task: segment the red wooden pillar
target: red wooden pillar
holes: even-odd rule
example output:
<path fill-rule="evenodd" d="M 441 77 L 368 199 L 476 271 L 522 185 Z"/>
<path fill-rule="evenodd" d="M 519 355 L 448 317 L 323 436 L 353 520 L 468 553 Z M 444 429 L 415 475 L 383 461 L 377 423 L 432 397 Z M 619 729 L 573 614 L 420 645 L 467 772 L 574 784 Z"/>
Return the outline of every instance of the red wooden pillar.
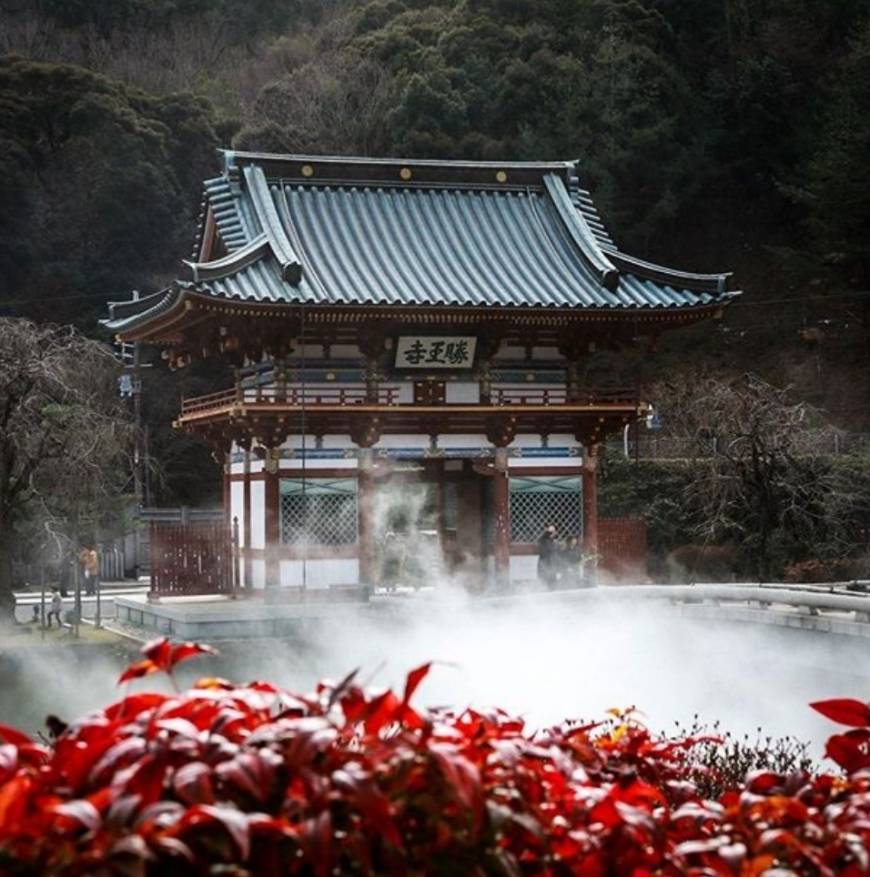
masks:
<path fill-rule="evenodd" d="M 224 522 L 227 527 L 230 527 L 232 522 L 231 493 L 232 459 L 232 451 L 230 450 L 224 455 L 222 502 Z"/>
<path fill-rule="evenodd" d="M 510 553 L 510 535 L 511 531 L 510 514 L 508 463 L 507 450 L 504 446 L 495 448 L 493 495 L 494 502 L 493 529 L 493 552 L 496 581 L 501 585 L 506 585 L 509 581 Z"/>
<path fill-rule="evenodd" d="M 358 504 L 359 584 L 374 588 L 375 583 L 374 504 L 374 456 L 371 448 L 361 448 L 359 454 L 358 489 Z"/>
<path fill-rule="evenodd" d="M 253 584 L 251 551 L 252 513 L 251 490 L 251 456 L 249 448 L 244 454 L 243 479 L 243 512 L 242 516 L 243 524 L 243 532 L 242 541 L 243 547 L 244 567 L 243 580 L 245 588 L 251 588 Z"/>
<path fill-rule="evenodd" d="M 600 448 L 599 444 L 590 444 L 585 449 L 585 457 L 582 475 L 583 524 L 583 546 L 584 554 L 597 557 L 599 550 L 598 517 L 597 482 L 598 457 Z M 594 571 L 597 564 L 597 559 L 591 563 L 591 567 Z"/>
<path fill-rule="evenodd" d="M 280 540 L 280 483 L 278 471 L 278 457 L 276 449 L 268 449 L 264 469 L 264 497 L 265 509 L 264 513 L 265 529 L 265 587 L 280 587 L 280 560 L 279 556 Z"/>

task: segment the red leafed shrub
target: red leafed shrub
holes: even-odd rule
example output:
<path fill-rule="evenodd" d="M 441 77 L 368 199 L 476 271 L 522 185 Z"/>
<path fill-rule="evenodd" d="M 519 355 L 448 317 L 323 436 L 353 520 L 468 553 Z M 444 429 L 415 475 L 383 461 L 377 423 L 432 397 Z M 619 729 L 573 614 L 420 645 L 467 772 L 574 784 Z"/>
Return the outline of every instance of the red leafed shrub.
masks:
<path fill-rule="evenodd" d="M 848 771 L 841 776 L 758 772 L 714 800 L 703 798 L 695 781 L 697 739 L 658 740 L 626 713 L 607 723 L 527 732 L 522 721 L 499 711 L 419 711 L 410 703 L 429 666 L 411 671 L 402 693 L 364 691 L 351 677 L 301 697 L 260 681 L 241 687 L 220 679 L 203 679 L 193 690 L 177 694 L 135 693 L 66 727 L 56 721 L 54 744 L 42 747 L 20 732 L 0 725 L 0 875 L 233 875 L 508 875 L 600 877 L 691 874 L 700 877 L 753 877 L 764 874 L 867 875 L 870 834 L 870 708 L 858 701 L 834 700 L 812 705 L 820 712 L 852 729 L 831 739 L 827 753 Z M 144 658 L 165 671 L 204 648 L 149 643 Z M 139 663 L 121 679 L 151 671 Z"/>

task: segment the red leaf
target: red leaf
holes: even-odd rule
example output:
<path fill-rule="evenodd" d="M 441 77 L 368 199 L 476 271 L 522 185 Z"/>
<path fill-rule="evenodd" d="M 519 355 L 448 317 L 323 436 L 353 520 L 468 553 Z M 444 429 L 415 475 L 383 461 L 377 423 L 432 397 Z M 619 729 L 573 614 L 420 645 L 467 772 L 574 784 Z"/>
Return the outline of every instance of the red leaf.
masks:
<path fill-rule="evenodd" d="M 113 783 L 119 795 L 136 795 L 140 797 L 141 806 L 146 806 L 161 799 L 166 769 L 166 765 L 162 758 L 150 754 L 145 756 L 134 766 L 117 774 Z"/>
<path fill-rule="evenodd" d="M 34 743 L 32 739 L 24 733 L 4 724 L 0 724 L 0 740 L 5 740 L 5 742 L 18 746 L 23 746 Z"/>
<path fill-rule="evenodd" d="M 89 831 L 97 831 L 101 826 L 102 818 L 97 808 L 89 800 L 74 800 L 55 806 L 53 812 L 78 823 Z"/>
<path fill-rule="evenodd" d="M 370 701 L 365 712 L 364 726 L 367 733 L 376 735 L 382 728 L 395 720 L 396 714 L 401 705 L 391 690 L 387 691 Z"/>
<path fill-rule="evenodd" d="M 212 769 L 203 762 L 192 762 L 183 766 L 176 771 L 173 778 L 173 787 L 179 798 L 187 804 L 213 804 L 215 800 L 214 790 L 212 780 Z"/>
<path fill-rule="evenodd" d="M 160 705 L 168 699 L 167 695 L 151 692 L 140 692 L 128 696 L 105 709 L 105 715 L 110 721 L 119 718 L 135 718 L 141 713 L 152 709 Z"/>
<path fill-rule="evenodd" d="M 147 744 L 142 737 L 126 737 L 107 749 L 100 759 L 91 770 L 88 777 L 89 784 L 96 785 L 108 781 L 117 770 L 131 763 L 145 752 Z"/>
<path fill-rule="evenodd" d="M 405 707 L 408 705 L 416 690 L 428 674 L 432 666 L 431 662 L 427 662 L 408 673 L 402 703 Z"/>
<path fill-rule="evenodd" d="M 11 744 L 2 744 L 0 747 L 0 785 L 14 774 L 18 767 L 18 751 L 17 747 Z"/>
<path fill-rule="evenodd" d="M 262 803 L 266 800 L 270 792 L 277 765 L 281 758 L 268 749 L 264 748 L 257 753 L 245 752 L 238 755 L 232 760 L 224 762 L 217 766 L 216 773 L 224 781 L 236 786 L 240 790 Z"/>
<path fill-rule="evenodd" d="M 200 824 L 204 821 L 212 821 L 222 826 L 238 847 L 241 861 L 246 861 L 250 853 L 250 834 L 247 816 L 238 810 L 227 806 L 198 805 L 187 812 L 183 820 L 184 824 L 193 825 Z"/>
<path fill-rule="evenodd" d="M 476 810 L 480 799 L 480 775 L 477 767 L 462 755 L 451 748 L 440 745 L 432 745 L 431 750 L 449 786 L 452 790 L 460 804 L 467 808 Z"/>
<path fill-rule="evenodd" d="M 141 649 L 141 653 L 146 659 L 150 660 L 161 670 L 166 670 L 170 665 L 170 657 L 172 648 L 168 638 L 164 636 L 147 642 Z"/>
<path fill-rule="evenodd" d="M 850 774 L 866 767 L 870 766 L 870 759 L 866 747 L 862 745 L 862 741 L 846 735 L 833 735 L 827 740 L 825 754 L 843 768 Z"/>
<path fill-rule="evenodd" d="M 16 829 L 28 805 L 34 782 L 32 778 L 24 774 L 19 774 L 0 787 L 0 838 Z"/>
<path fill-rule="evenodd" d="M 217 650 L 211 646 L 192 642 L 185 642 L 171 647 L 168 654 L 166 669 L 170 670 L 177 664 L 183 661 L 201 654 L 218 654 Z"/>
<path fill-rule="evenodd" d="M 150 659 L 143 659 L 128 666 L 125 671 L 121 674 L 118 680 L 119 685 L 134 679 L 146 676 L 161 670 L 159 666 Z"/>
<path fill-rule="evenodd" d="M 870 727 L 870 708 L 866 703 L 853 699 L 833 699 L 811 703 L 810 707 L 835 722 L 852 727 Z"/>
<path fill-rule="evenodd" d="M 317 877 L 327 877 L 331 873 L 332 833 L 332 824 L 330 815 L 328 811 L 324 811 L 315 818 L 307 820 L 299 826 L 299 840 L 306 857 L 308 865 L 314 868 Z"/>

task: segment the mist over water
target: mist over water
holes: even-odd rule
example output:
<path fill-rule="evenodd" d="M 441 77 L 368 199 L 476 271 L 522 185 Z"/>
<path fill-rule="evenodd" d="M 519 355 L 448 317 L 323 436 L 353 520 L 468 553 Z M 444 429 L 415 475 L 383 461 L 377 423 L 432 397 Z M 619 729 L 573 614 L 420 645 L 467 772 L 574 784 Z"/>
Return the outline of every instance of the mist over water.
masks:
<path fill-rule="evenodd" d="M 757 727 L 772 736 L 792 735 L 812 743 L 812 754 L 820 758 L 823 741 L 835 728 L 808 708 L 808 701 L 838 696 L 870 697 L 870 673 L 864 640 L 745 624 L 689 620 L 664 607 L 625 604 L 568 605 L 529 597 L 517 605 L 485 606 L 479 603 L 423 597 L 396 608 L 360 608 L 354 614 L 324 622 L 310 623 L 300 638 L 222 643 L 220 657 L 192 660 L 178 675 L 185 686 L 201 675 L 221 675 L 236 681 L 268 679 L 292 689 L 307 691 L 321 678 L 338 679 L 358 667 L 360 681 L 401 688 L 406 671 L 428 660 L 438 661 L 416 697 L 420 705 L 497 706 L 524 716 L 533 729 L 569 718 L 599 719 L 609 707 L 638 706 L 654 730 L 673 730 L 674 719 L 689 725 L 696 712 L 707 725 L 719 720 L 723 729 L 754 735 Z M 27 648 L 0 661 L 0 720 L 35 732 L 49 711 L 68 719 L 104 705 L 122 694 L 114 682 L 129 655 L 71 648 L 42 652 Z M 152 676 L 135 687 L 167 689 L 165 681 Z"/>

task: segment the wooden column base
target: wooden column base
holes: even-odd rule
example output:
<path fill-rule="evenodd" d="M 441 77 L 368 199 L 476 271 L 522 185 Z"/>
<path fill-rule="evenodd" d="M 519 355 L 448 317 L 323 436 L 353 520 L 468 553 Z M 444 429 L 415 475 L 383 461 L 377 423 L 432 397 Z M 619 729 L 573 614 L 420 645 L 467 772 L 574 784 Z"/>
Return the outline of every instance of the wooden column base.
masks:
<path fill-rule="evenodd" d="M 270 451 L 267 456 L 264 473 L 265 513 L 265 584 L 267 588 L 280 586 L 280 561 L 278 557 L 278 549 L 280 545 L 280 482 L 277 469 L 277 459 L 274 455 L 274 451 Z"/>
<path fill-rule="evenodd" d="M 510 554 L 510 535 L 511 529 L 510 516 L 508 463 L 506 448 L 496 448 L 495 455 L 495 468 L 493 490 L 494 503 L 493 532 L 493 551 L 496 581 L 499 586 L 506 586 L 509 582 Z"/>
<path fill-rule="evenodd" d="M 582 475 L 583 503 L 583 553 L 594 558 L 588 567 L 594 572 L 597 566 L 597 557 L 599 552 L 597 481 L 598 458 L 600 446 L 595 444 L 585 447 L 585 457 Z"/>
<path fill-rule="evenodd" d="M 375 584 L 374 507 L 373 452 L 369 447 L 360 450 L 358 478 L 358 528 L 359 550 L 359 584 L 373 588 Z"/>

